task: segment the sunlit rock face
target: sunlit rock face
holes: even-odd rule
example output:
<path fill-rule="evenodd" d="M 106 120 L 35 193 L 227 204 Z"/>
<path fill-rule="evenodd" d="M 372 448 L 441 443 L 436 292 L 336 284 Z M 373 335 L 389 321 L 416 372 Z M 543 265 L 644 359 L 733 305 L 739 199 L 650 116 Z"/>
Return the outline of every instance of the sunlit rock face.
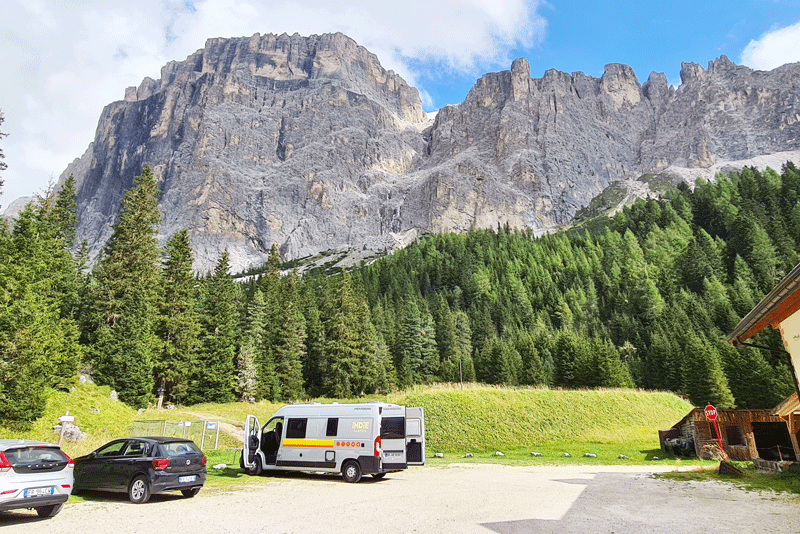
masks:
<path fill-rule="evenodd" d="M 600 78 L 551 70 L 533 79 L 526 59 L 515 60 L 510 70 L 481 76 L 462 104 L 443 108 L 432 123 L 423 112 L 418 91 L 393 72 L 382 68 L 377 57 L 341 33 L 316 36 L 256 35 L 248 38 L 213 39 L 185 60 L 164 65 L 159 81 L 148 78 L 102 111 L 95 138 L 85 154 L 67 168 L 60 179 L 75 175 L 78 197 L 78 244 L 85 238 L 96 255 L 110 236 L 123 193 L 146 163 L 159 180 L 162 242 L 184 227 L 190 232 L 197 271 L 209 270 L 226 248 L 235 270 L 262 264 L 274 242 L 285 260 L 337 248 L 380 250 L 402 241 L 410 230 L 453 231 L 501 225 L 543 231 L 569 222 L 577 210 L 614 181 L 631 179 L 672 166 L 703 168 L 722 160 L 740 159 L 800 148 L 800 64 L 788 65 L 769 72 L 756 72 L 721 58 L 707 67 L 684 63 L 680 87 L 669 87 L 665 75 L 653 73 L 642 86 L 629 66 L 609 64 Z"/>

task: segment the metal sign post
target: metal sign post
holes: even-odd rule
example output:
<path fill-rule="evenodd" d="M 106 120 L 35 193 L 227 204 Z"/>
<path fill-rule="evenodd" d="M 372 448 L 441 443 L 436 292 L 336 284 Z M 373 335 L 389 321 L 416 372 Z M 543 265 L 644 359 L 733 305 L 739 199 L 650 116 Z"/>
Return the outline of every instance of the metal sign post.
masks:
<path fill-rule="evenodd" d="M 706 416 L 708 420 L 713 422 L 717 438 L 720 451 L 724 458 L 727 456 L 723 448 L 717 422 L 717 411 L 715 407 L 709 402 L 704 410 Z"/>

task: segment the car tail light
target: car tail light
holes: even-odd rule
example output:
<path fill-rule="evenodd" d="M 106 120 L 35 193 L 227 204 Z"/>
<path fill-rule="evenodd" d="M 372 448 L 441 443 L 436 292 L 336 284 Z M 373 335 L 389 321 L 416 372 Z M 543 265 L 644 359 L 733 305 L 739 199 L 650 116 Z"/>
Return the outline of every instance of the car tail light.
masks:
<path fill-rule="evenodd" d="M 205 456 L 203 456 L 201 461 L 203 466 L 206 466 L 207 464 L 207 457 Z"/>
<path fill-rule="evenodd" d="M 68 461 L 67 468 L 74 468 L 74 460 L 65 453 L 62 452 L 67 459 Z"/>
<path fill-rule="evenodd" d="M 62 488 L 67 489 L 68 489 L 72 486 L 68 484 L 62 484 Z"/>
<path fill-rule="evenodd" d="M 381 442 L 381 437 L 379 436 L 375 438 L 374 447 L 374 456 L 376 457 L 380 457 L 382 453 Z"/>
<path fill-rule="evenodd" d="M 170 460 L 168 459 L 157 459 L 152 461 L 152 464 L 155 470 L 163 470 L 167 468 L 170 464 Z"/>
<path fill-rule="evenodd" d="M 4 452 L 0 451 L 0 472 L 6 472 L 10 470 L 11 469 L 11 465 L 8 460 Z"/>
<path fill-rule="evenodd" d="M 4 495 L 16 493 L 17 489 L 10 489 L 12 490 L 8 490 L 1 492 L 0 491 L 0 495 Z"/>

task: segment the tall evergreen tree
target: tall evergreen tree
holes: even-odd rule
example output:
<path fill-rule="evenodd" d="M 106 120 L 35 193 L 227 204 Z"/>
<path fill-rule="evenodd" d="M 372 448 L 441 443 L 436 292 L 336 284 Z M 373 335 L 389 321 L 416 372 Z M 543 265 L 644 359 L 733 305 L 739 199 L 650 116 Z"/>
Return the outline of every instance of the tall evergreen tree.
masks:
<path fill-rule="evenodd" d="M 281 386 L 277 375 L 276 366 L 280 358 L 281 340 L 283 325 L 285 318 L 285 311 L 282 299 L 282 286 L 279 269 L 280 263 L 276 245 L 272 244 L 267 264 L 267 272 L 259 281 L 258 285 L 264 296 L 264 330 L 262 338 L 256 350 L 256 365 L 259 377 L 258 398 L 276 400 L 281 398 Z"/>
<path fill-rule="evenodd" d="M 239 315 L 238 308 L 238 289 L 229 272 L 230 266 L 227 248 L 221 255 L 211 276 L 205 279 L 202 285 L 201 318 L 201 349 L 192 379 L 192 389 L 189 395 L 189 402 L 230 402 L 233 398 L 235 375 L 235 360 L 237 349 Z"/>
<path fill-rule="evenodd" d="M 696 406 L 704 406 L 709 402 L 719 409 L 730 409 L 735 408 L 735 400 L 729 388 L 728 381 L 723 371 L 720 357 L 718 351 L 709 343 L 693 333 L 689 333 L 687 337 L 685 349 L 687 356 L 684 363 L 683 391 Z"/>
<path fill-rule="evenodd" d="M 313 290 L 316 286 L 312 284 L 306 284 L 302 296 L 302 304 L 306 325 L 306 355 L 303 365 L 303 375 L 306 391 L 312 397 L 320 396 L 323 391 L 323 369 L 325 349 L 325 334 L 317 298 Z"/>
<path fill-rule="evenodd" d="M 134 180 L 132 187 L 125 192 L 120 208 L 120 214 L 101 258 L 93 272 L 94 284 L 88 294 L 90 304 L 86 318 L 84 337 L 89 343 L 95 379 L 117 390 L 122 401 L 135 406 L 145 406 L 152 400 L 154 387 L 153 366 L 161 350 L 156 331 L 158 307 L 161 290 L 160 253 L 156 238 L 157 227 L 160 222 L 160 213 L 157 206 L 159 192 L 151 169 L 147 165 Z"/>
<path fill-rule="evenodd" d="M 294 400 L 300 398 L 303 393 L 303 368 L 302 363 L 306 356 L 306 323 L 300 307 L 297 285 L 297 275 L 295 271 L 286 277 L 282 301 L 283 307 L 278 335 L 276 339 L 275 364 L 276 381 L 279 387 L 277 397 L 284 400 Z"/>
<path fill-rule="evenodd" d="M 255 400 L 259 395 L 260 374 L 257 360 L 263 344 L 266 330 L 266 305 L 264 296 L 260 288 L 256 288 L 248 306 L 245 323 L 236 366 L 237 372 L 237 386 L 236 390 L 241 400 Z M 269 368 L 270 376 L 269 383 L 271 384 L 274 377 L 274 366 Z"/>
<path fill-rule="evenodd" d="M 81 352 L 78 342 L 78 329 L 70 310 L 74 297 L 69 290 L 71 277 L 73 287 L 77 277 L 72 259 L 57 231 L 57 226 L 53 212 L 54 199 L 52 194 L 30 203 L 17 218 L 9 235 L 4 224 L 0 229 L 0 254 L 4 259 L 0 264 L 0 418 L 6 426 L 26 426 L 43 413 L 45 405 L 45 389 L 49 387 L 66 388 L 76 381 Z"/>
<path fill-rule="evenodd" d="M 175 234 L 165 245 L 163 264 L 163 295 L 160 305 L 161 311 L 159 320 L 158 333 L 163 344 L 163 349 L 154 366 L 158 388 L 163 390 L 166 398 L 182 404 L 187 398 L 190 378 L 196 363 L 196 358 L 200 345 L 200 319 L 196 311 L 197 301 L 196 280 L 193 273 L 193 256 L 189 241 L 188 232 L 184 229 Z"/>
<path fill-rule="evenodd" d="M 353 278 L 345 272 L 338 287 L 330 296 L 326 306 L 325 331 L 326 350 L 325 371 L 325 393 L 335 397 L 349 397 L 355 394 L 372 393 L 388 386 L 388 369 L 389 361 L 387 348 L 380 341 L 371 321 L 368 306 L 354 286 Z"/>

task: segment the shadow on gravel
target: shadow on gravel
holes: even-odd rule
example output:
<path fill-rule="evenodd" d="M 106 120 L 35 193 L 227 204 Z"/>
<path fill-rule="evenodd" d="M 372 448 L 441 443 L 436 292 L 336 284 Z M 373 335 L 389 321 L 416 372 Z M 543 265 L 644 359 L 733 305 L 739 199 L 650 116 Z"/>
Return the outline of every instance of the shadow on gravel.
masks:
<path fill-rule="evenodd" d="M 147 503 L 141 504 L 130 503 L 127 493 L 115 492 L 107 492 L 87 490 L 83 490 L 74 494 L 79 497 L 84 501 L 91 502 L 98 502 L 100 501 L 118 503 L 127 503 L 133 506 L 146 506 L 150 503 L 167 502 L 175 500 L 187 499 L 179 493 L 160 493 L 151 495 Z"/>
<path fill-rule="evenodd" d="M 16 510 L 5 512 L 0 512 L 0 527 L 11 525 L 28 524 L 44 521 L 48 521 L 48 519 L 39 517 L 35 510 L 29 510 L 23 509 L 21 510 Z M 46 531 L 46 528 L 43 524 L 42 531 Z"/>
<path fill-rule="evenodd" d="M 590 532 L 645 533 L 678 532 L 682 534 L 706 534 L 715 530 L 708 525 L 709 517 L 725 518 L 726 525 L 737 525 L 736 530 L 744 532 L 770 532 L 781 533 L 794 531 L 790 525 L 799 523 L 800 515 L 794 499 L 779 499 L 718 484 L 690 485 L 673 481 L 654 479 L 649 473 L 599 473 L 591 480 L 582 481 L 588 485 L 560 520 L 533 519 L 486 523 L 481 524 L 489 530 L 501 534 L 535 533 L 582 534 Z M 577 479 L 565 479 L 560 482 L 575 484 L 582 482 Z M 532 502 L 531 506 L 547 506 L 546 502 Z"/>
<path fill-rule="evenodd" d="M 316 473 L 285 471 L 266 471 L 258 476 L 263 477 L 279 479 L 296 479 L 325 480 L 346 484 L 339 473 Z M 377 483 L 388 480 L 392 480 L 391 474 L 387 474 L 384 478 L 376 478 L 370 475 L 363 475 L 358 484 L 370 484 Z"/>

